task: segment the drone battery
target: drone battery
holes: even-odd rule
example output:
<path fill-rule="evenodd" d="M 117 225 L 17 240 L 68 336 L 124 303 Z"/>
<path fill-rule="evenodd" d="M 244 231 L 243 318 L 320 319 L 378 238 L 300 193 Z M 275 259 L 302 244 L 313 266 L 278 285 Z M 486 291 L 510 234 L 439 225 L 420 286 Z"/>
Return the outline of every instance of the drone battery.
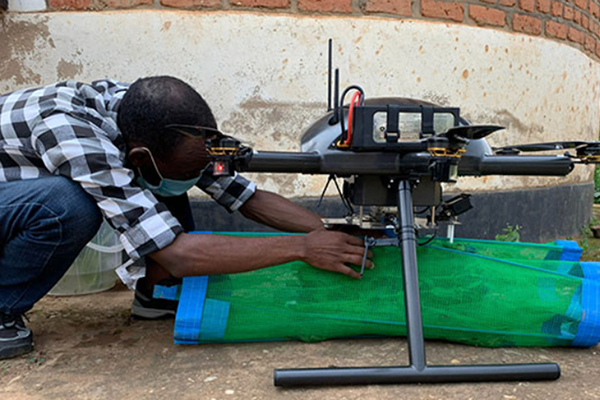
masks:
<path fill-rule="evenodd" d="M 433 206 L 437 206 L 441 204 L 442 200 L 442 188 L 440 182 L 435 182 L 425 176 L 413 189 L 412 195 L 413 201 L 413 205 L 418 207 Z"/>
<path fill-rule="evenodd" d="M 348 194 L 352 204 L 359 206 L 378 206 L 395 205 L 397 201 L 395 197 L 397 192 L 397 190 L 390 188 L 390 179 L 385 177 L 371 176 L 361 176 L 354 178 L 353 182 L 346 181 L 344 185 L 344 192 Z"/>
<path fill-rule="evenodd" d="M 344 185 L 344 189 L 353 204 L 359 206 L 393 206 L 397 204 L 397 185 L 394 185 L 389 178 L 376 176 L 360 176 L 354 178 L 353 181 L 345 181 Z M 413 189 L 413 204 L 418 207 L 429 206 L 436 206 L 440 204 L 442 200 L 442 194 L 441 183 L 432 181 L 429 177 L 423 177 Z"/>
<path fill-rule="evenodd" d="M 420 139 L 442 133 L 453 127 L 457 126 L 460 118 L 460 108 L 455 108 L 417 105 L 399 105 L 392 104 L 384 106 L 357 106 L 354 110 L 351 147 L 351 151 L 386 151 L 403 152 L 424 150 L 421 146 Z"/>

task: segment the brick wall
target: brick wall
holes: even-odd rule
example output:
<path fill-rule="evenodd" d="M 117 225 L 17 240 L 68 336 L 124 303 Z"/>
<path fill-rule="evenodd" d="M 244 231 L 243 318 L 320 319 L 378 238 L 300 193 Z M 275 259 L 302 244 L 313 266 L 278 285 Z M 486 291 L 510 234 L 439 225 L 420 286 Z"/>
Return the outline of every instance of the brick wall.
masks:
<path fill-rule="evenodd" d="M 522 33 L 527 35 L 540 36 L 570 44 L 596 59 L 600 58 L 600 0 L 445 0 L 236 0 L 34 0 L 39 6 L 35 9 L 26 9 L 21 0 L 9 0 L 9 11 L 67 11 L 141 9 L 232 10 L 254 10 L 300 14 L 332 14 L 357 16 L 364 15 L 374 15 L 397 19 L 408 18 L 413 19 L 446 21 Z"/>

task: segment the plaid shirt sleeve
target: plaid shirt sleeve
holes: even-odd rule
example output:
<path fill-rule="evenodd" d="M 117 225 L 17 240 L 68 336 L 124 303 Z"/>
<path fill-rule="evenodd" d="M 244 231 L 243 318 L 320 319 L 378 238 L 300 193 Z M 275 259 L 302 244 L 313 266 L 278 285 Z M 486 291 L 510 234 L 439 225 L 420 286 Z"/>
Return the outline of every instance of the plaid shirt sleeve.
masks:
<path fill-rule="evenodd" d="M 210 166 L 203 171 L 197 186 L 206 193 L 210 195 L 216 202 L 225 208 L 228 212 L 232 213 L 238 210 L 256 191 L 256 184 L 248 180 L 236 173 L 232 176 L 225 176 L 216 178 L 212 176 L 212 166 Z"/>
<path fill-rule="evenodd" d="M 154 252 L 171 244 L 177 235 L 183 231 L 182 227 L 162 203 L 157 200 L 151 192 L 132 185 L 134 177 L 133 171 L 123 167 L 125 155 L 113 144 L 100 127 L 94 124 L 65 113 L 57 113 L 46 117 L 36 125 L 31 137 L 32 146 L 50 173 L 66 176 L 81 185 L 85 191 L 95 199 L 101 211 L 108 221 L 120 234 L 120 239 L 130 257 L 134 260 Z"/>

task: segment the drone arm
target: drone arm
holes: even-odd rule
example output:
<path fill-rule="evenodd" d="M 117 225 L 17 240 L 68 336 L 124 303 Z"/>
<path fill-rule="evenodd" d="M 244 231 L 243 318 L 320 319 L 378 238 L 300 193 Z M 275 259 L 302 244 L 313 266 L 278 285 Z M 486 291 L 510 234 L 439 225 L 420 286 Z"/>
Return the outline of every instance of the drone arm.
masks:
<path fill-rule="evenodd" d="M 251 172 L 266 172 L 289 173 L 296 173 L 311 174 L 320 173 L 321 167 L 321 157 L 318 153 L 282 152 L 269 152 L 255 151 L 239 163 L 239 167 L 240 171 Z"/>
<path fill-rule="evenodd" d="M 237 170 L 247 172 L 295 173 L 335 175 L 341 176 L 358 175 L 397 175 L 407 170 L 426 172 L 430 161 L 430 156 L 426 153 L 412 153 L 401 155 L 394 153 L 373 152 L 355 153 L 331 153 L 323 155 L 316 152 L 308 153 L 280 152 L 269 152 L 255 151 L 246 158 L 237 162 Z"/>
<path fill-rule="evenodd" d="M 459 175 L 466 176 L 499 175 L 526 175 L 549 176 L 564 176 L 570 173 L 574 167 L 574 163 L 570 158 L 563 156 L 499 156 L 485 155 L 481 157 L 462 156 L 458 169 Z"/>
<path fill-rule="evenodd" d="M 410 153 L 403 156 L 393 153 L 368 152 L 362 153 L 337 153 L 327 154 L 323 156 L 318 153 L 272 152 L 262 152 L 256 151 L 238 167 L 241 171 L 252 172 L 297 173 L 312 174 L 332 174 L 340 176 L 355 175 L 395 175 L 400 173 L 404 170 L 426 171 L 430 159 L 427 153 Z M 478 157 L 464 155 L 461 159 L 457 170 L 460 176 L 509 175 L 564 176 L 570 173 L 574 166 L 573 160 L 564 156 L 500 156 L 486 155 Z"/>

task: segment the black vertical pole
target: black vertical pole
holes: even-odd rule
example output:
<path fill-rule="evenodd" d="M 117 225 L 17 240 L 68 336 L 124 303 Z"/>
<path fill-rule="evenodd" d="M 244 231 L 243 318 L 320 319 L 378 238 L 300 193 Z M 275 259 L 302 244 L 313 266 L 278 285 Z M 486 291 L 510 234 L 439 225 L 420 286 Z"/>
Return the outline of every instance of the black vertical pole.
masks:
<path fill-rule="evenodd" d="M 419 286 L 417 264 L 417 257 L 416 250 L 417 242 L 414 225 L 412 194 L 412 189 L 409 181 L 400 181 L 398 189 L 398 209 L 400 220 L 399 232 L 400 238 L 399 245 L 402 251 L 402 267 L 404 290 L 404 296 L 406 313 L 407 337 L 409 352 L 409 359 L 410 365 L 419 371 L 423 370 L 426 364 Z"/>
<path fill-rule="evenodd" d="M 316 368 L 310 369 L 282 369 L 274 371 L 274 386 L 300 386 L 419 383 L 508 381 L 541 380 L 551 380 L 558 379 L 560 375 L 560 367 L 555 363 L 533 364 L 523 364 L 444 366 L 426 366 L 425 351 L 420 301 L 416 251 L 417 245 L 415 232 L 411 186 L 410 181 L 400 181 L 398 188 L 398 200 L 400 247 L 402 251 L 402 265 L 409 353 L 409 366 L 401 367 Z"/>

